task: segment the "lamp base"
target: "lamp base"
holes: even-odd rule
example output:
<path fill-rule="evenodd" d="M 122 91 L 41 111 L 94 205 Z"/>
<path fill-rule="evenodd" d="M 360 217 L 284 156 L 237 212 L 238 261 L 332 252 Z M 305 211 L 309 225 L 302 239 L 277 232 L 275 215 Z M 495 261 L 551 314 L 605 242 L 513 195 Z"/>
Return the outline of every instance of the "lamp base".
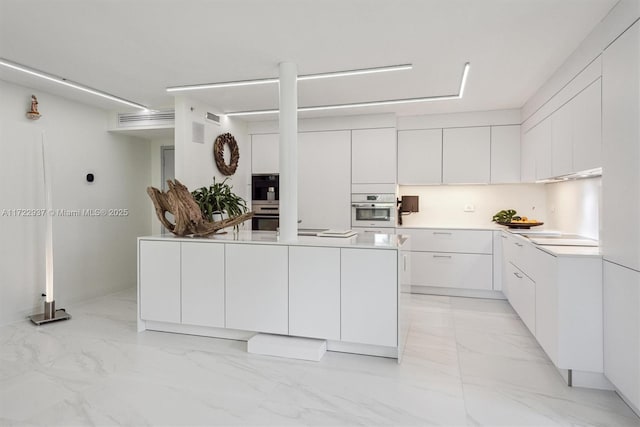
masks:
<path fill-rule="evenodd" d="M 30 320 L 36 325 L 40 325 L 52 322 L 63 320 L 67 320 L 71 318 L 71 315 L 67 313 L 64 309 L 56 310 L 55 307 L 55 300 L 50 302 L 44 302 L 44 313 L 42 313 L 30 316 Z"/>

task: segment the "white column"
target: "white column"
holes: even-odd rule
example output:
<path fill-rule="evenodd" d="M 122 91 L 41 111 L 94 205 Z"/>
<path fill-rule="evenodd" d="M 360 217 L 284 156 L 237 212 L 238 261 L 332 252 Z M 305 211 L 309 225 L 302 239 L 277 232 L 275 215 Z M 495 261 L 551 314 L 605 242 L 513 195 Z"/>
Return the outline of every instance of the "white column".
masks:
<path fill-rule="evenodd" d="M 279 132 L 280 138 L 279 143 L 280 177 L 279 175 L 280 188 L 279 219 L 280 241 L 292 241 L 297 240 L 298 226 L 298 215 L 297 178 L 298 174 L 297 161 L 297 64 L 285 62 L 279 64 Z"/>

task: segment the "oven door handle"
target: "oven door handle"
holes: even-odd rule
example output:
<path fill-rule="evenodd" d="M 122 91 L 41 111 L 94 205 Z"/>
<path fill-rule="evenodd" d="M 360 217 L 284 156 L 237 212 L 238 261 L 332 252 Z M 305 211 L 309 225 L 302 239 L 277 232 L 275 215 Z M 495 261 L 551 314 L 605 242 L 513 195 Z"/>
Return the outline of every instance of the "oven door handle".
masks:
<path fill-rule="evenodd" d="M 356 207 L 357 208 L 361 207 L 366 208 L 394 208 L 394 204 L 392 203 L 352 203 L 352 207 Z"/>

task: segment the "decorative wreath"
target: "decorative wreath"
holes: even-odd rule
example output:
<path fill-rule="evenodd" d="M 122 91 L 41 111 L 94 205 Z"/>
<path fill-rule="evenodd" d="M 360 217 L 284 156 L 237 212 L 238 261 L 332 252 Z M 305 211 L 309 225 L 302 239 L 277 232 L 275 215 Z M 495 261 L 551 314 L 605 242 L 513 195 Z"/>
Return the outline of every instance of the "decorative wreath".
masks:
<path fill-rule="evenodd" d="M 237 143 L 234 137 L 229 133 L 224 133 L 217 137 L 214 143 L 213 152 L 216 165 L 220 172 L 226 176 L 233 175 L 236 171 L 238 165 L 239 155 L 239 151 Z M 224 147 L 226 143 L 228 145 L 231 153 L 230 164 L 227 165 L 224 158 Z"/>

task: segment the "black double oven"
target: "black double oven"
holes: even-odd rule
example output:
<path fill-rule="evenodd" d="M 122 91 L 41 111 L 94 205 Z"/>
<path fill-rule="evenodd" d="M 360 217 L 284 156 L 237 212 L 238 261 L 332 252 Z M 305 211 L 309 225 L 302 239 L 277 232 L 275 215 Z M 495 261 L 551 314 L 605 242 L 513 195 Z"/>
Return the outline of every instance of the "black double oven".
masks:
<path fill-rule="evenodd" d="M 276 174 L 257 174 L 252 176 L 252 209 L 254 213 L 252 220 L 252 230 L 272 231 L 276 231 L 279 225 L 279 176 Z"/>

